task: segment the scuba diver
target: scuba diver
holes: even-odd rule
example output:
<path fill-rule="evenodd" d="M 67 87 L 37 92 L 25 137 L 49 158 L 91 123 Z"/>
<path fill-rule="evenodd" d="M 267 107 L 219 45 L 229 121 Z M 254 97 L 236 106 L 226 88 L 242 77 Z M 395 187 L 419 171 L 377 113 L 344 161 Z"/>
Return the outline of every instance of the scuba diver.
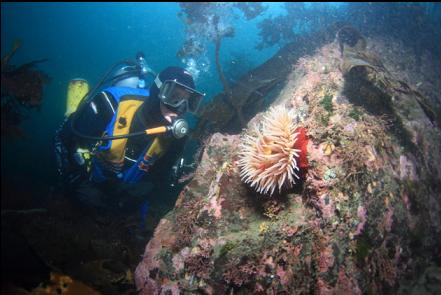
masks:
<path fill-rule="evenodd" d="M 177 161 L 182 166 L 181 155 L 189 128 L 184 116 L 187 112 L 195 113 L 204 94 L 196 90 L 194 81 L 190 73 L 180 67 L 168 67 L 157 75 L 146 65 L 144 54 L 138 53 L 135 61 L 125 61 L 115 64 L 98 84 L 90 92 L 86 81 L 81 79 L 72 80 L 68 89 L 68 105 L 64 122 L 57 131 L 54 140 L 58 171 L 68 192 L 81 202 L 96 208 L 109 207 L 104 204 L 110 195 L 118 195 L 123 198 L 131 198 L 126 193 L 136 184 L 142 183 L 143 179 L 148 178 L 150 184 L 155 181 L 164 186 L 164 174 L 169 176 L 172 171 L 176 172 L 176 166 L 172 167 Z M 148 74 L 155 77 L 148 90 L 145 86 Z M 142 189 L 137 194 L 146 194 L 147 189 Z M 172 182 L 167 184 L 173 186 Z"/>

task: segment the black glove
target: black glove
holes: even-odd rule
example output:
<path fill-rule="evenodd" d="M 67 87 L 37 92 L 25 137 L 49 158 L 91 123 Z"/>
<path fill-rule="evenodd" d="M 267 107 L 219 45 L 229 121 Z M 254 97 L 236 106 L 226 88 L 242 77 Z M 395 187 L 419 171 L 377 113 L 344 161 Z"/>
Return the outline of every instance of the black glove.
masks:
<path fill-rule="evenodd" d="M 185 159 L 182 157 L 178 159 L 178 160 L 172 168 L 172 170 L 170 174 L 170 180 L 169 182 L 172 187 L 176 186 L 176 185 L 184 182 L 186 181 L 180 181 L 182 176 L 183 176 L 192 172 L 196 166 L 195 163 L 187 164 L 185 164 Z"/>
<path fill-rule="evenodd" d="M 87 169 L 85 161 L 82 155 L 76 151 L 75 144 L 68 128 L 68 120 L 65 120 L 58 130 L 56 132 L 54 139 L 54 150 L 56 159 L 57 169 L 60 178 L 63 185 L 70 187 L 73 187 L 87 178 Z"/>

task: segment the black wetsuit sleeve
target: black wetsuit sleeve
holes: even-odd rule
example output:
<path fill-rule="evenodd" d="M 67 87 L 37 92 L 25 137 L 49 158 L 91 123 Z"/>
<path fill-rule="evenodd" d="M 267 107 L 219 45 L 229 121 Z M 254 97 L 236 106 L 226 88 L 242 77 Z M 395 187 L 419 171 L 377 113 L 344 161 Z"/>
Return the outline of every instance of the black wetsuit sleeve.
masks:
<path fill-rule="evenodd" d="M 101 136 L 107 125 L 110 121 L 113 115 L 113 109 L 116 109 L 116 104 L 110 95 L 101 93 L 94 97 L 93 102 L 81 107 L 67 118 L 63 122 L 56 132 L 54 139 L 54 143 L 55 153 L 59 174 L 65 177 L 70 177 L 71 174 L 77 174 L 85 168 L 80 166 L 74 159 L 74 155 L 78 147 L 85 148 L 90 148 L 95 145 L 96 141 L 87 140 L 76 135 L 71 128 L 73 127 L 80 133 L 91 136 Z"/>
<path fill-rule="evenodd" d="M 98 137 L 102 136 L 107 126 L 111 120 L 115 111 L 117 110 L 117 104 L 111 95 L 105 92 L 98 93 L 93 100 L 78 111 L 78 113 L 71 115 L 69 127 L 73 127 L 77 132 L 85 135 Z M 76 141 L 81 145 L 86 145 L 90 144 L 90 140 L 86 140 L 80 136 L 76 136 Z M 74 120 L 73 125 L 71 120 Z"/>

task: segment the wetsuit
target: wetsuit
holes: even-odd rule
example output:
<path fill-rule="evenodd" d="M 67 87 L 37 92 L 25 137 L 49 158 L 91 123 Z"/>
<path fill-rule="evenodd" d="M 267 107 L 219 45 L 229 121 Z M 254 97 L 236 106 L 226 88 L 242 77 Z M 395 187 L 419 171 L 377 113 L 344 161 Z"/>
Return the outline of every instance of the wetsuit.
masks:
<path fill-rule="evenodd" d="M 55 139 L 56 156 L 60 174 L 68 190 L 75 192 L 81 187 L 87 186 L 87 194 L 78 197 L 84 202 L 94 206 L 102 204 L 101 200 L 95 200 L 97 196 L 90 196 L 95 193 L 90 193 L 91 178 L 84 164 L 75 156 L 76 148 L 81 147 L 91 149 L 95 146 L 96 142 L 80 138 L 74 135 L 71 129 L 71 121 L 73 117 L 72 114 L 62 125 L 56 134 Z M 74 128 L 78 131 L 88 135 L 100 137 L 112 119 L 114 113 L 118 106 L 117 102 L 110 92 L 104 90 L 93 99 L 94 104 L 86 106 L 76 115 Z M 164 155 L 155 162 L 146 172 L 147 177 L 142 178 L 140 182 L 147 180 L 160 185 L 167 185 L 168 178 L 172 166 L 181 154 L 185 143 L 186 138 L 176 139 L 170 133 L 161 135 L 169 143 L 168 148 Z M 142 104 L 133 115 L 129 133 L 141 131 L 146 129 L 171 124 L 161 115 L 159 98 L 137 95 L 139 96 L 133 98 L 144 100 Z M 124 166 L 120 170 L 126 170 L 135 165 L 136 159 L 145 152 L 152 141 L 152 137 L 142 135 L 128 139 L 125 148 Z M 94 186 L 101 188 L 105 191 L 115 192 L 114 188 L 122 182 L 111 169 L 104 166 L 106 181 Z M 128 187 L 126 184 L 121 187 Z"/>

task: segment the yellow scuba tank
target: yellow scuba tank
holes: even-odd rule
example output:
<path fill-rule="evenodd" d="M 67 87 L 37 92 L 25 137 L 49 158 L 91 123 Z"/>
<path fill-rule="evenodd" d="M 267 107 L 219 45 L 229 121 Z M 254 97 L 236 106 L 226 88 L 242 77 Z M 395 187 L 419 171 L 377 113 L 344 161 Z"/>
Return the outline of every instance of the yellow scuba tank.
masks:
<path fill-rule="evenodd" d="M 87 81 L 83 79 L 79 78 L 78 78 L 70 80 L 68 87 L 67 92 L 66 110 L 65 115 L 66 117 L 75 112 L 79 104 L 84 97 L 89 91 L 89 85 Z"/>

